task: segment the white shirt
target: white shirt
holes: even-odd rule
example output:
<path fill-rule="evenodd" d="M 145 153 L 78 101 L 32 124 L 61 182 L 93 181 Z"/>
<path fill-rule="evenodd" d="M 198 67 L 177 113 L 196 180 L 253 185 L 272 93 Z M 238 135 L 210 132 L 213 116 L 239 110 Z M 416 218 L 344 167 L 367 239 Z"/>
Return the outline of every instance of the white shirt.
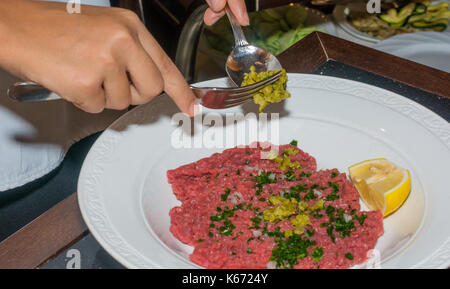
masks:
<path fill-rule="evenodd" d="M 0 192 L 21 186 L 47 174 L 59 166 L 71 145 L 81 139 L 100 130 L 105 129 L 110 123 L 124 112 L 107 110 L 100 114 L 88 114 L 76 108 L 70 103 L 62 100 L 37 103 L 18 103 L 8 98 L 6 94 L 7 89 L 11 84 L 20 80 L 0 69 Z M 110 6 L 109 0 L 81 0 L 81 4 L 105 6 Z M 61 0 L 54 1 L 65 2 Z"/>

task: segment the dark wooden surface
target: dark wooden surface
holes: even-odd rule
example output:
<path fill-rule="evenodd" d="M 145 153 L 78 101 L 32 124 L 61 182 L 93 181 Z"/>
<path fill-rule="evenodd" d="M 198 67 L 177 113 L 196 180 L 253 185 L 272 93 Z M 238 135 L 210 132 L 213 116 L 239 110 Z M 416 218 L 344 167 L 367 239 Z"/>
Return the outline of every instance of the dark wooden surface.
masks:
<path fill-rule="evenodd" d="M 2 242 L 0 244 L 0 269 L 9 268 L 34 268 L 38 267 L 81 238 L 87 232 L 87 228 L 82 218 L 78 205 L 76 192 L 49 210 L 26 226 Z"/>
<path fill-rule="evenodd" d="M 332 60 L 352 66 L 399 82 L 440 96 L 450 98 L 450 74 L 445 72 L 379 51 L 320 32 L 316 32 L 311 34 L 280 55 L 279 59 L 283 64 L 287 71 L 307 73 L 311 72 L 319 65 L 327 61 Z"/>
<path fill-rule="evenodd" d="M 348 67 L 355 67 L 365 72 L 377 74 L 389 80 L 395 81 L 446 98 L 450 98 L 450 74 L 359 45 L 331 36 L 315 32 L 298 43 L 279 56 L 281 62 L 288 72 L 311 73 L 328 61 L 334 61 Z M 0 243 L 0 268 L 36 268 L 50 260 L 57 254 L 67 248 L 86 234 L 87 230 L 80 213 L 77 201 L 76 193 L 74 193 L 4 241 Z"/>

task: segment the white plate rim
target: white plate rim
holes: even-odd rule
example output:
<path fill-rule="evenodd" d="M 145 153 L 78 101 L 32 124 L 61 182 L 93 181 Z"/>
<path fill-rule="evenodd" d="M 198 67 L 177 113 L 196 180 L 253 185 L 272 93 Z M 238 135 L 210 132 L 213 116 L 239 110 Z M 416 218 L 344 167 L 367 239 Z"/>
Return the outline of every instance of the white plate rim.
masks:
<path fill-rule="evenodd" d="M 78 201 L 82 216 L 90 232 L 103 248 L 121 264 L 129 268 L 161 268 L 142 256 L 119 235 L 114 230 L 113 224 L 103 223 L 103 231 L 99 230 L 94 224 L 98 220 L 92 219 L 92 214 L 88 214 L 88 208 L 87 203 L 95 203 L 97 217 L 105 221 L 107 220 L 101 200 L 101 196 L 96 196 L 94 188 L 101 178 L 101 167 L 92 162 L 95 158 L 100 159 L 106 159 L 108 154 L 121 139 L 121 133 L 116 132 L 112 133 L 112 128 L 119 126 L 132 114 L 151 106 L 154 101 L 126 113 L 109 126 L 95 142 L 85 159 L 78 179 Z M 323 84 L 327 83 L 326 87 L 332 87 L 336 91 L 363 98 L 385 105 L 401 114 L 405 115 L 423 126 L 450 149 L 450 124 L 444 119 L 427 108 L 407 98 L 387 90 L 360 82 L 328 76 L 305 74 L 289 74 L 290 84 L 295 87 L 325 89 Z M 412 268 L 446 268 L 450 266 L 450 237 L 427 258 Z M 224 79 L 214 79 L 206 82 L 213 82 Z M 361 95 L 361 90 L 366 92 Z M 110 240 L 114 239 L 114 245 Z M 195 85 L 202 85 L 201 82 Z M 159 99 L 165 96 L 160 96 Z"/>

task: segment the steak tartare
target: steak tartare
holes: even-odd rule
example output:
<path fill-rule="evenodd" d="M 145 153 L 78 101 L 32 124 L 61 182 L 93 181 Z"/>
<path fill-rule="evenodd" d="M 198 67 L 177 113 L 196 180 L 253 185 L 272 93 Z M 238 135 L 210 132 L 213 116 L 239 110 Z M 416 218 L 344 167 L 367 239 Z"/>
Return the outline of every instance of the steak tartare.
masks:
<path fill-rule="evenodd" d="M 339 173 L 336 169 L 316 171 L 316 159 L 293 145 L 281 145 L 277 151 L 271 151 L 257 143 L 257 146 L 228 149 L 222 152 L 167 172 L 168 180 L 172 185 L 173 191 L 182 204 L 171 209 L 171 232 L 179 240 L 194 247 L 194 251 L 190 256 L 191 261 L 206 268 L 347 268 L 365 261 L 369 250 L 373 249 L 377 240 L 383 233 L 383 219 L 381 211 L 361 212 L 358 193 L 344 173 Z M 261 153 L 266 153 L 267 159 L 261 159 Z"/>

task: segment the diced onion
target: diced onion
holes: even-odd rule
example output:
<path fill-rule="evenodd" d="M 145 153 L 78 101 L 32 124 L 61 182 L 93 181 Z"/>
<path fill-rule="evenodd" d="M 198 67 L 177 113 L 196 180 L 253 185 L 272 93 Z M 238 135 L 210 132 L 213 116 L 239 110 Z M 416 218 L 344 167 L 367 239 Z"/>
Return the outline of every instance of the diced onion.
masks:
<path fill-rule="evenodd" d="M 346 222 L 348 222 L 353 219 L 352 218 L 350 215 L 346 214 L 343 215 L 343 216 Z"/>
<path fill-rule="evenodd" d="M 262 234 L 262 232 L 258 230 L 253 230 L 252 233 L 253 231 L 253 236 L 256 237 L 260 237 Z"/>
<path fill-rule="evenodd" d="M 234 192 L 229 198 L 232 203 L 235 204 L 241 201 L 243 198 L 242 194 L 239 192 Z"/>
<path fill-rule="evenodd" d="M 276 269 L 276 263 L 274 261 L 270 261 L 268 262 L 266 267 L 268 268 L 266 269 Z"/>
<path fill-rule="evenodd" d="M 318 198 L 322 197 L 322 192 L 318 190 L 314 190 L 314 193 L 318 195 L 316 196 L 320 197 Z"/>

